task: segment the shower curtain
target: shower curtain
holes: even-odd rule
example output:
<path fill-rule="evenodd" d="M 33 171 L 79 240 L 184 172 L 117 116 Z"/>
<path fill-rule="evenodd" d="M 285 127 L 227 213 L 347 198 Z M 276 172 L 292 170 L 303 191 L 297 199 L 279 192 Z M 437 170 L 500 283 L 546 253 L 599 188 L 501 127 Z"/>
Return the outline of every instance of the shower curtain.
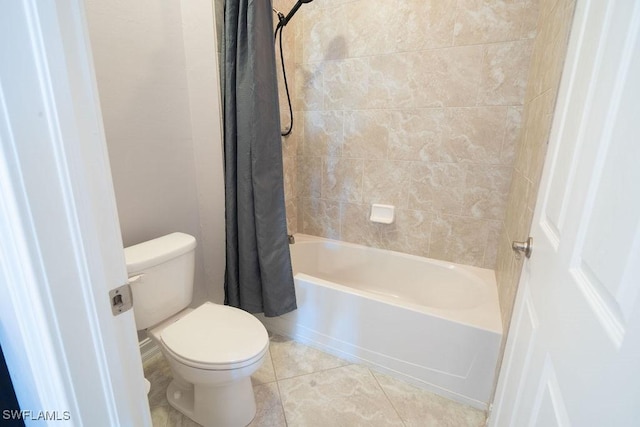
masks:
<path fill-rule="evenodd" d="M 263 312 L 267 316 L 277 316 L 296 309 L 296 302 L 286 227 L 280 123 L 271 4 L 271 0 L 225 0 L 224 49 L 224 124 L 226 237 L 225 303 L 253 313 Z"/>

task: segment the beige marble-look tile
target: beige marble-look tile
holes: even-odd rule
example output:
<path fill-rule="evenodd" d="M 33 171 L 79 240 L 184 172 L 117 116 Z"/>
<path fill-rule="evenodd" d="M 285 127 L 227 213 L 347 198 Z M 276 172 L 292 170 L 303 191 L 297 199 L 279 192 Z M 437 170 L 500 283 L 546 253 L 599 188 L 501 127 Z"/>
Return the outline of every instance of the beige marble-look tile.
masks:
<path fill-rule="evenodd" d="M 524 97 L 527 84 L 527 79 L 531 56 L 531 40 L 526 40 L 516 41 L 484 45 L 482 68 L 482 80 L 478 97 L 478 103 L 482 105 L 523 105 Z"/>
<path fill-rule="evenodd" d="M 315 349 L 296 342 L 285 337 L 275 335 L 271 337 L 270 349 L 272 357 L 274 368 L 278 381 L 285 379 L 322 371 L 346 365 L 348 362 Z"/>
<path fill-rule="evenodd" d="M 153 406 L 150 405 L 151 418 L 153 427 L 173 427 L 174 424 L 169 424 L 170 417 L 170 413 L 175 410 L 167 405 L 163 405 L 161 406 L 157 405 Z"/>
<path fill-rule="evenodd" d="M 454 45 L 462 45 L 516 40 L 521 38 L 523 13 L 524 9 L 522 3 L 502 0 L 458 0 L 454 34 Z"/>
<path fill-rule="evenodd" d="M 396 209 L 395 229 L 383 229 L 383 233 L 384 239 L 381 244 L 383 248 L 424 257 L 428 257 L 431 238 L 432 223 L 435 217 L 432 213 L 414 210 L 404 209 Z"/>
<path fill-rule="evenodd" d="M 297 221 L 296 219 L 297 227 L 297 232 L 302 233 L 304 232 L 303 228 L 304 224 L 304 200 L 301 196 L 296 199 L 297 211 Z"/>
<path fill-rule="evenodd" d="M 507 232 L 506 227 L 503 227 L 500 233 L 497 251 L 497 257 L 495 271 L 497 285 L 499 298 L 507 281 L 510 258 L 514 255 L 513 251 L 511 249 L 511 241 Z M 500 306 L 502 303 L 500 300 Z"/>
<path fill-rule="evenodd" d="M 366 82 L 366 91 L 359 108 L 365 109 L 378 108 L 384 109 L 403 108 L 413 108 L 427 101 L 433 104 L 428 106 L 438 106 L 438 100 L 425 100 L 423 93 L 423 75 L 424 69 L 423 52 L 403 52 L 386 55 L 376 55 L 367 58 L 365 75 L 358 77 Z"/>
<path fill-rule="evenodd" d="M 322 197 L 326 199 L 343 201 L 358 202 L 362 200 L 362 191 L 364 162 L 363 159 L 355 159 L 335 157 L 324 157 L 323 162 L 322 193 Z"/>
<path fill-rule="evenodd" d="M 379 95 L 379 91 L 376 85 L 370 84 L 369 77 L 371 75 L 368 58 L 348 58 L 343 60 L 331 61 L 326 62 L 324 66 L 323 83 L 324 90 L 323 94 L 324 110 L 344 110 L 363 109 L 374 108 L 370 100 Z M 382 107 L 382 101 L 378 101 L 378 105 Z"/>
<path fill-rule="evenodd" d="M 371 7 L 369 0 L 358 0 L 345 4 L 345 8 L 347 25 L 346 32 L 346 41 L 348 56 L 353 57 L 358 57 L 389 53 L 395 51 L 395 41 L 393 37 L 389 37 L 387 31 L 380 31 L 380 28 L 387 28 L 395 22 L 388 17 L 395 15 L 389 6 L 381 2 L 380 7 Z"/>
<path fill-rule="evenodd" d="M 523 139 L 523 130 L 522 125 L 523 107 L 507 107 L 507 116 L 505 137 L 503 143 L 500 154 L 500 164 L 508 166 L 513 166 L 515 162 L 520 144 Z"/>
<path fill-rule="evenodd" d="M 161 372 L 166 373 L 169 368 L 165 361 L 164 356 L 159 352 L 158 352 L 149 359 L 144 362 L 143 367 L 143 371 L 146 378 L 149 375 L 157 375 L 156 372 Z"/>
<path fill-rule="evenodd" d="M 543 98 L 539 96 L 532 101 L 525 105 L 524 114 L 524 126 L 525 131 L 516 156 L 516 160 L 513 168 L 518 171 L 529 180 L 533 166 L 532 164 L 534 160 L 533 155 L 537 148 L 536 145 L 540 145 L 542 130 L 544 126 L 543 120 L 545 117 L 539 101 Z"/>
<path fill-rule="evenodd" d="M 503 220 L 505 216 L 505 211 L 508 198 L 508 190 L 500 191 L 479 185 L 475 185 L 465 190 L 464 195 L 463 206 L 460 214 L 472 218 L 482 219 Z M 501 181 L 506 182 L 505 187 L 508 188 L 509 180 L 500 178 Z"/>
<path fill-rule="evenodd" d="M 291 426 L 361 426 L 403 426 L 400 418 L 368 369 L 357 365 L 349 365 L 343 367 L 281 381 L 279 382 L 287 423 Z"/>
<path fill-rule="evenodd" d="M 543 91 L 549 89 L 553 89 L 555 99 L 555 93 L 559 85 L 564 63 L 575 6 L 575 1 L 565 0 L 560 0 L 557 4 L 546 20 L 543 20 L 543 25 L 548 25 L 552 28 L 548 31 L 548 38 L 545 38 L 544 53 L 541 57 L 542 81 L 541 87 Z"/>
<path fill-rule="evenodd" d="M 463 204 L 467 168 L 463 165 L 452 163 L 421 163 L 415 162 L 412 166 L 412 172 L 408 204 L 409 209 L 417 210 L 435 213 L 442 213 L 459 214 Z"/>
<path fill-rule="evenodd" d="M 415 109 L 394 111 L 390 113 L 390 130 L 388 148 L 388 158 L 394 160 L 430 161 L 435 162 L 441 160 L 443 145 L 443 136 L 445 132 L 445 110 L 440 108 L 431 108 L 427 109 Z"/>
<path fill-rule="evenodd" d="M 398 208 L 407 207 L 408 201 L 408 192 L 411 180 L 411 176 L 410 163 L 402 161 L 380 160 L 365 160 L 364 164 L 363 185 L 363 203 L 376 203 L 393 205 Z"/>
<path fill-rule="evenodd" d="M 257 407 L 256 414 L 249 426 L 254 427 L 264 426 L 265 427 L 286 427 L 286 422 L 277 383 L 269 383 L 271 384 L 254 385 L 254 393 Z"/>
<path fill-rule="evenodd" d="M 538 0 L 539 4 L 539 13 L 541 18 L 545 18 L 545 19 L 549 18 L 549 15 L 558 4 L 562 3 L 563 0 Z"/>
<path fill-rule="evenodd" d="M 505 226 L 508 234 L 512 240 L 518 239 L 523 240 L 527 238 L 524 234 L 528 234 L 528 224 L 525 223 L 527 207 L 530 196 L 530 186 L 528 181 L 519 171 L 514 171 L 511 181 L 507 206 L 505 213 Z"/>
<path fill-rule="evenodd" d="M 322 157 L 315 157 L 299 156 L 297 163 L 297 178 L 296 176 L 297 193 L 298 197 L 315 198 L 320 198 L 322 189 Z"/>
<path fill-rule="evenodd" d="M 446 215 L 442 215 L 434 220 L 432 226 L 430 250 L 429 251 L 429 257 L 442 260 L 477 266 L 483 266 L 485 248 L 489 232 L 487 221 L 468 217 Z"/>
<path fill-rule="evenodd" d="M 383 374 L 373 373 L 376 379 L 395 408 L 406 426 L 435 427 L 484 427 L 486 415 L 483 411 L 452 401 L 425 390 L 422 390 Z"/>
<path fill-rule="evenodd" d="M 285 200 L 286 219 L 287 223 L 287 230 L 288 234 L 296 234 L 298 231 L 298 197 L 293 197 L 295 198 Z"/>
<path fill-rule="evenodd" d="M 553 37 L 553 28 L 550 24 L 549 20 L 541 16 L 538 21 L 541 25 L 537 25 L 537 34 L 533 41 L 530 67 L 528 72 L 527 85 L 525 97 L 525 104 L 548 88 L 543 87 L 543 74 L 547 71 L 543 68 L 548 65 L 548 58 L 545 58 L 546 51 Z"/>
<path fill-rule="evenodd" d="M 302 16 L 301 19 L 291 20 L 287 26 L 294 36 L 294 45 L 293 49 L 294 57 L 294 63 L 299 64 L 304 63 L 304 46 L 303 42 L 304 36 L 304 22 L 305 20 Z M 316 9 L 320 9 L 317 4 L 306 5 Z M 216 0 L 216 4 L 218 1 Z"/>
<path fill-rule="evenodd" d="M 446 133 L 443 156 L 448 156 L 447 161 L 462 162 L 468 162 L 486 164 L 501 164 L 501 153 L 506 132 L 508 107 L 474 107 L 472 108 L 447 108 L 446 113 Z"/>
<path fill-rule="evenodd" d="M 529 160 L 524 153 L 527 136 L 532 130 L 533 115 L 531 113 L 532 102 L 528 102 L 523 106 L 522 121 L 522 128 L 520 133 L 513 167 L 515 171 L 517 171 L 523 174 L 528 167 L 527 163 Z"/>
<path fill-rule="evenodd" d="M 494 269 L 496 268 L 498 248 L 500 241 L 502 231 L 504 227 L 504 222 L 499 220 L 494 220 L 492 221 L 488 221 L 488 234 L 483 264 L 482 268 Z"/>
<path fill-rule="evenodd" d="M 340 239 L 340 204 L 338 201 L 312 198 L 304 198 L 302 202 L 303 210 L 302 233 L 333 239 Z"/>
<path fill-rule="evenodd" d="M 509 193 L 512 171 L 511 167 L 495 165 L 469 164 L 467 170 L 466 181 L 464 198 L 463 202 L 462 215 L 478 218 L 503 220 Z"/>
<path fill-rule="evenodd" d="M 356 1 L 359 1 L 357 0 L 325 0 L 319 4 L 324 5 L 325 8 L 329 9 L 337 5 L 339 5 Z"/>
<path fill-rule="evenodd" d="M 518 154 L 517 164 L 522 173 L 532 182 L 538 183 L 541 175 L 546 155 L 553 118 L 553 112 L 555 101 L 555 95 L 551 89 L 532 100 L 528 107 L 526 121 L 527 132 L 523 143 Z"/>
<path fill-rule="evenodd" d="M 318 111 L 323 109 L 324 97 L 324 72 L 325 62 L 314 62 L 310 63 L 299 63 L 295 64 L 295 96 L 294 101 L 295 109 L 299 111 Z"/>
<path fill-rule="evenodd" d="M 283 168 L 283 180 L 284 192 L 285 200 L 291 200 L 297 196 L 297 156 L 282 156 Z"/>
<path fill-rule="evenodd" d="M 496 277 L 497 281 L 499 302 L 503 326 L 503 330 L 508 330 L 509 323 L 511 318 L 514 302 L 523 263 L 524 257 L 516 258 L 514 253 L 511 248 L 511 239 L 504 230 L 501 236 L 498 248 Z"/>
<path fill-rule="evenodd" d="M 173 408 L 169 408 L 169 417 L 167 423 L 167 427 L 202 427 L 201 425 L 192 420 L 188 417 Z"/>
<path fill-rule="evenodd" d="M 348 242 L 355 243 L 371 247 L 390 250 L 427 257 L 429 249 L 432 223 L 435 216 L 431 213 L 400 208 L 395 211 L 395 221 L 391 224 L 374 223 L 369 220 L 370 210 L 370 205 L 342 203 L 342 239 Z"/>
<path fill-rule="evenodd" d="M 252 383 L 254 386 L 275 382 L 276 380 L 275 372 L 270 352 L 269 349 L 262 365 L 251 377 Z"/>
<path fill-rule="evenodd" d="M 335 59 L 341 59 L 347 57 L 349 48 L 347 41 L 347 17 L 345 5 L 338 5 L 330 7 L 322 7 L 314 2 L 305 6 L 304 12 L 295 17 L 303 19 L 302 58 L 302 62 L 306 62 L 323 61 Z"/>
<path fill-rule="evenodd" d="M 416 98 L 415 107 L 458 106 L 473 106 L 477 105 L 479 91 L 483 76 L 483 45 L 473 45 L 420 51 L 420 78 L 421 90 L 415 94 Z"/>
<path fill-rule="evenodd" d="M 304 131 L 302 155 L 310 157 L 325 156 L 340 156 L 342 151 L 343 131 L 343 111 L 310 111 L 304 113 L 303 119 L 304 121 L 303 127 Z"/>
<path fill-rule="evenodd" d="M 539 15 L 539 0 L 526 0 L 523 5 L 523 15 L 522 22 L 520 38 L 535 39 L 537 32 L 537 26 Z"/>
<path fill-rule="evenodd" d="M 367 204 L 341 203 L 341 230 L 342 240 L 348 242 L 376 248 L 382 248 L 385 241 L 396 228 L 397 223 L 391 224 L 386 224 L 374 223 L 369 220 L 371 206 Z"/>
<path fill-rule="evenodd" d="M 302 142 L 304 121 L 302 112 L 298 111 L 294 111 L 294 124 L 292 132 L 288 135 L 281 138 L 281 142 L 283 154 L 283 156 L 287 156 L 294 157 L 298 155 L 299 147 Z M 286 126 L 290 126 L 290 122 L 287 121 Z"/>
<path fill-rule="evenodd" d="M 391 113 L 385 110 L 357 110 L 355 111 L 345 111 L 344 120 L 344 129 L 343 156 L 351 158 L 382 159 L 386 157 L 387 146 L 389 138 L 391 117 Z"/>
<path fill-rule="evenodd" d="M 394 19 L 398 30 L 395 34 L 397 51 L 418 50 L 439 47 L 451 46 L 453 38 L 453 33 L 455 20 L 456 2 L 450 1 L 428 0 L 399 0 L 396 4 L 392 19 Z"/>
<path fill-rule="evenodd" d="M 152 420 L 153 427 L 199 427 L 199 425 L 170 406 L 166 398 L 166 390 L 172 378 L 169 365 L 165 358 L 161 354 L 157 354 L 152 358 L 144 363 L 144 369 L 145 377 L 151 382 L 151 388 L 148 397 Z"/>
<path fill-rule="evenodd" d="M 148 396 L 149 403 L 151 407 L 160 406 L 167 406 L 168 402 L 166 398 L 166 390 L 172 379 L 171 371 L 168 364 L 161 353 L 159 353 L 144 364 L 144 374 L 146 379 L 151 383 L 151 387 Z"/>

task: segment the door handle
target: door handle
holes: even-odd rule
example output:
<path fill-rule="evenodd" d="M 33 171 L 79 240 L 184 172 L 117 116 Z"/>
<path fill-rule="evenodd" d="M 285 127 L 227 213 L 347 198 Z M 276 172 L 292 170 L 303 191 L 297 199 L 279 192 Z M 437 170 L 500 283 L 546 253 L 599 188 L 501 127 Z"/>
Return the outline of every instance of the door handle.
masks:
<path fill-rule="evenodd" d="M 526 241 L 522 242 L 518 241 L 512 241 L 512 250 L 516 253 L 516 257 L 519 258 L 523 252 L 527 259 L 531 257 L 533 241 L 533 237 L 529 237 Z"/>

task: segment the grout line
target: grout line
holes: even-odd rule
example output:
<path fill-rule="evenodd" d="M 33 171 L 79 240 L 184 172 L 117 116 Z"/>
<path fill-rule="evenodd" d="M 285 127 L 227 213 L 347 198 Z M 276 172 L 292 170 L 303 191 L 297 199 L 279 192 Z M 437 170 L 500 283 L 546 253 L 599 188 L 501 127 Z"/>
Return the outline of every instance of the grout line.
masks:
<path fill-rule="evenodd" d="M 275 380 L 278 382 L 282 381 L 286 381 L 303 377 L 319 373 L 321 373 L 337 369 L 355 365 L 358 366 L 363 366 L 356 363 L 346 362 L 345 360 L 346 364 L 329 368 L 317 370 L 316 371 L 304 373 L 285 378 L 277 379 Z M 324 352 L 323 352 L 325 354 L 329 354 Z M 344 359 L 339 359 L 342 360 Z"/>
<path fill-rule="evenodd" d="M 269 348 L 268 352 L 270 361 L 274 372 L 274 382 L 264 383 L 262 384 L 268 384 L 275 383 L 280 403 L 280 407 L 282 411 L 283 417 L 285 422 L 285 426 L 288 426 L 288 422 L 286 416 L 286 412 L 284 407 L 284 403 L 282 398 L 282 394 L 279 383 L 276 370 L 276 366 L 273 360 L 273 357 L 271 349 L 271 337 L 270 336 L 269 344 Z"/>
<path fill-rule="evenodd" d="M 377 52 L 337 58 L 328 58 L 305 60 L 295 63 L 300 65 L 342 62 L 346 61 L 367 59 L 397 55 L 420 54 L 427 52 L 469 47 L 483 47 L 489 45 L 498 45 L 512 43 L 535 41 L 535 38 L 522 38 L 518 37 L 505 40 L 487 41 L 474 43 L 452 44 L 456 42 L 454 41 L 449 45 L 401 49 L 385 52 Z M 452 30 L 452 38 L 455 37 Z"/>
<path fill-rule="evenodd" d="M 280 406 L 282 411 L 283 417 L 285 424 L 285 426 L 288 426 L 289 424 L 284 406 L 282 395 L 278 382 L 276 380 L 276 387 L 277 389 L 280 402 Z"/>
<path fill-rule="evenodd" d="M 367 369 L 370 374 L 374 379 L 379 388 L 382 392 L 385 397 L 392 407 L 403 425 L 404 426 L 406 426 L 405 420 L 403 418 L 400 414 L 396 407 L 378 380 L 378 379 L 373 371 L 368 367 L 367 368 Z"/>

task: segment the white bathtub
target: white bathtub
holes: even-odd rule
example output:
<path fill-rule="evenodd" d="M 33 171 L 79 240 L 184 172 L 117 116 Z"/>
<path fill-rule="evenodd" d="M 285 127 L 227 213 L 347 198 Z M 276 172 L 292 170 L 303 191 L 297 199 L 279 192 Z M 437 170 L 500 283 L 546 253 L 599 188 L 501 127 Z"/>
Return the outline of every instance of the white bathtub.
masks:
<path fill-rule="evenodd" d="M 355 362 L 363 362 L 393 376 L 398 377 L 456 400 L 484 409 L 490 398 L 502 332 L 494 271 L 433 260 L 405 254 L 298 234 L 291 249 L 298 306 L 297 311 L 275 318 L 261 318 L 268 329 Z"/>

